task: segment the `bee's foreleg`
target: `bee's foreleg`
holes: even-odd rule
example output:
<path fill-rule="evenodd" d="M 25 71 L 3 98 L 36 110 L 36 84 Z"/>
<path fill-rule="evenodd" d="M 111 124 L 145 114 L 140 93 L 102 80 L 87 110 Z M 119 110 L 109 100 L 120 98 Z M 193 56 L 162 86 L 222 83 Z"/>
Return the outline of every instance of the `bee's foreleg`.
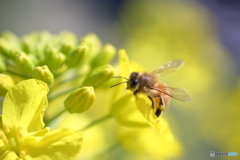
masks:
<path fill-rule="evenodd" d="M 133 93 L 137 100 L 138 100 L 138 96 L 139 90 L 135 90 Z"/>

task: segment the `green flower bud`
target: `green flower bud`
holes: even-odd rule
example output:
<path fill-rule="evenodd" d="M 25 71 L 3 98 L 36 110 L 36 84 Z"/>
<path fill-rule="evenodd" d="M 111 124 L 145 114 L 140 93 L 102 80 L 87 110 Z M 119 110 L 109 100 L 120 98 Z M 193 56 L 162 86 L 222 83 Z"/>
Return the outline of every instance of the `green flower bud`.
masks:
<path fill-rule="evenodd" d="M 0 53 L 4 55 L 4 56 L 8 58 L 12 58 L 11 55 L 10 51 L 12 47 L 10 43 L 5 39 L 4 38 L 0 38 Z"/>
<path fill-rule="evenodd" d="M 14 57 L 15 63 L 16 63 L 18 67 L 21 72 L 29 74 L 32 73 L 33 70 L 35 65 L 34 64 L 32 60 L 23 52 L 17 51 L 17 49 L 14 53 L 15 59 Z"/>
<path fill-rule="evenodd" d="M 106 44 L 95 57 L 92 61 L 91 65 L 92 67 L 93 68 L 103 65 L 110 63 L 110 62 L 113 58 L 116 52 L 116 51 L 115 47 L 110 44 Z"/>
<path fill-rule="evenodd" d="M 66 56 L 67 56 L 73 51 L 74 47 L 74 45 L 70 43 L 66 42 L 64 43 L 62 43 L 60 51 L 62 53 Z"/>
<path fill-rule="evenodd" d="M 67 42 L 69 44 L 76 45 L 77 41 L 77 38 L 75 34 L 71 32 L 67 31 L 62 31 L 59 35 L 58 39 L 59 37 L 59 43 L 63 43 Z"/>
<path fill-rule="evenodd" d="M 102 85 L 103 84 L 113 76 L 113 72 L 114 70 L 112 66 L 110 65 L 103 65 L 105 66 L 101 66 L 96 68 L 89 73 L 83 83 L 84 87 L 85 85 L 94 86 L 92 87 L 96 88 Z"/>
<path fill-rule="evenodd" d="M 6 75 L 2 74 L 0 74 L 0 96 L 5 96 L 5 95 L 10 88 L 14 85 L 15 85 L 15 84 L 12 78 Z"/>
<path fill-rule="evenodd" d="M 58 51 L 56 48 L 48 46 L 46 49 L 45 56 L 45 65 L 46 63 L 48 67 L 52 70 L 56 70 L 60 68 L 64 63 L 66 59 L 66 56 Z"/>
<path fill-rule="evenodd" d="M 88 46 L 89 46 L 90 57 L 88 58 L 90 58 L 96 55 L 99 51 L 101 47 L 101 42 L 97 35 L 96 35 L 92 33 L 87 35 L 81 39 L 80 44 L 84 43 L 85 44 Z"/>
<path fill-rule="evenodd" d="M 12 45 L 17 46 L 19 45 L 19 40 L 17 36 L 13 33 L 9 31 L 6 31 L 2 33 L 1 37 L 2 37 L 12 44 Z"/>
<path fill-rule="evenodd" d="M 8 69 L 7 68 L 2 56 L 0 54 L 0 73 L 4 72 Z"/>
<path fill-rule="evenodd" d="M 44 82 L 49 86 L 52 84 L 53 84 L 54 80 L 54 76 L 53 75 L 46 65 L 42 66 L 35 67 L 33 74 L 33 78 L 40 80 Z"/>
<path fill-rule="evenodd" d="M 89 53 L 89 47 L 85 44 L 81 44 L 81 45 L 74 49 L 69 55 L 67 59 L 66 64 L 67 64 L 69 68 L 71 68 L 82 65 L 82 64 L 85 60 Z"/>
<path fill-rule="evenodd" d="M 91 87 L 86 87 L 88 86 L 77 89 L 74 91 L 65 99 L 64 104 L 64 105 L 66 109 L 69 113 L 79 113 L 83 112 L 88 109 L 90 108 L 90 107 L 93 103 L 95 99 L 95 97 L 94 88 L 90 86 Z"/>
<path fill-rule="evenodd" d="M 34 49 L 35 45 L 33 41 L 30 40 L 25 38 L 25 40 L 24 38 L 21 44 L 21 47 L 24 52 L 27 53 L 34 53 Z"/>
<path fill-rule="evenodd" d="M 26 53 L 29 55 L 33 55 L 33 56 L 37 57 L 37 63 L 34 64 L 37 64 L 44 59 L 44 55 L 43 52 L 44 54 L 45 45 L 43 41 L 43 40 L 40 39 L 40 35 L 39 37 L 35 32 L 35 34 L 33 33 L 31 34 L 26 36 L 22 38 L 21 45 L 21 49 Z"/>

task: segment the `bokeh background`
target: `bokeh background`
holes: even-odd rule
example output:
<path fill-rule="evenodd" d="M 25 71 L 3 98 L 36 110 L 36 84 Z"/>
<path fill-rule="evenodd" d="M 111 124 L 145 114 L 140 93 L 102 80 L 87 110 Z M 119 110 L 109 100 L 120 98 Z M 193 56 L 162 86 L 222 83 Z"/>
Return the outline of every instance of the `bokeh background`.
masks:
<path fill-rule="evenodd" d="M 163 115 L 167 119 L 174 134 L 179 140 L 183 148 L 183 153 L 174 159 L 184 160 L 221 159 L 237 159 L 240 157 L 209 157 L 210 151 L 221 152 L 240 152 L 240 83 L 239 79 L 240 61 L 240 2 L 236 0 L 214 0 L 210 1 L 206 0 L 193 1 L 183 0 L 153 0 L 149 1 L 139 0 L 101 0 L 103 1 L 91 0 L 87 1 L 81 0 L 31 0 L 11 1 L 0 0 L 0 32 L 8 30 L 20 36 L 35 31 L 47 30 L 52 33 L 56 34 L 64 30 L 73 31 L 79 38 L 91 32 L 96 33 L 104 43 L 110 42 L 118 48 L 125 48 L 131 60 L 137 62 L 147 71 L 151 71 L 168 61 L 177 58 L 181 58 L 185 60 L 185 66 L 178 72 L 159 78 L 172 87 L 183 87 L 189 91 L 193 98 L 193 102 L 189 103 L 183 103 L 173 99 L 168 111 Z M 121 154 L 120 151 L 114 153 Z"/>

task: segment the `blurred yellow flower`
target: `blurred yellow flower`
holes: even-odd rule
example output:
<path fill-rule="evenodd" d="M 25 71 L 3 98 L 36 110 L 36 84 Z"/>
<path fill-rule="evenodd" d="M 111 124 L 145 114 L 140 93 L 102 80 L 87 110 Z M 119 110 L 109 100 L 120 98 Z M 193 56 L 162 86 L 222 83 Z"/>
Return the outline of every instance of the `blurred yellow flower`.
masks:
<path fill-rule="evenodd" d="M 110 114 L 113 115 L 117 122 L 123 126 L 119 128 L 119 143 L 130 152 L 137 152 L 148 155 L 153 158 L 161 159 L 170 158 L 178 156 L 182 153 L 182 149 L 179 142 L 172 133 L 170 128 L 166 120 L 160 116 L 157 118 L 152 108 L 151 107 L 150 100 L 145 97 L 147 96 L 140 95 L 137 100 L 131 91 L 126 90 L 126 87 L 119 87 L 114 88 L 114 95 L 112 99 L 112 103 L 110 111 Z M 125 50 L 119 50 L 119 61 L 121 76 L 126 77 L 130 74 L 131 71 L 141 71 L 142 69 L 136 65 L 132 64 L 129 60 Z M 150 129 L 149 125 L 156 130 L 156 131 Z"/>
<path fill-rule="evenodd" d="M 240 118 L 239 101 L 239 73 L 235 67 L 228 50 L 222 46 L 219 39 L 217 22 L 214 16 L 203 6 L 196 1 L 187 2 L 183 0 L 175 1 L 167 1 L 161 0 L 148 2 L 143 0 L 133 1 L 128 2 L 124 9 L 122 16 L 122 21 L 123 31 L 126 35 L 125 47 L 130 54 L 131 59 L 137 60 L 141 64 L 145 66 L 147 71 L 154 69 L 165 62 L 172 59 L 182 58 L 187 64 L 179 71 L 172 76 L 162 76 L 161 80 L 173 87 L 184 87 L 190 92 L 194 100 L 190 103 L 179 103 L 174 100 L 171 101 L 171 106 L 165 116 L 177 132 L 185 149 L 186 153 L 178 159 L 184 160 L 199 159 L 208 159 L 209 155 L 205 154 L 213 150 L 221 152 L 233 151 L 237 151 L 240 143 L 238 139 L 239 127 Z M 224 159 L 230 157 L 220 157 Z"/>
<path fill-rule="evenodd" d="M 48 88 L 46 84 L 41 81 L 30 79 L 21 82 L 11 88 L 7 93 L 4 100 L 3 105 L 3 113 L 1 117 L 0 126 L 0 158 L 5 160 L 10 159 L 43 159 L 47 160 L 56 159 L 62 160 L 69 159 L 73 159 L 80 150 L 82 141 L 82 132 L 76 132 L 70 129 L 57 129 L 49 132 L 49 128 L 44 128 L 43 116 L 48 104 L 47 98 Z M 64 148 L 68 148 L 67 150 Z"/>
<path fill-rule="evenodd" d="M 119 79 L 112 79 L 112 75 L 128 77 L 132 71 L 140 72 L 144 70 L 136 63 L 130 62 L 126 53 L 123 49 L 119 51 L 119 63 L 114 67 L 108 63 L 113 59 L 116 51 L 115 47 L 110 44 L 102 45 L 98 37 L 94 34 L 89 34 L 78 41 L 72 32 L 63 32 L 56 36 L 46 32 L 35 32 L 26 36 L 19 38 L 10 33 L 5 32 L 0 39 L 0 52 L 4 64 L 10 64 L 2 67 L 14 80 L 18 84 L 9 88 L 3 104 L 3 112 L 1 126 L 0 154 L 4 156 L 0 158 L 12 158 L 16 157 L 26 159 L 71 159 L 75 158 L 100 159 L 103 155 L 111 159 L 117 155 L 114 150 L 125 149 L 120 153 L 126 153 L 121 157 L 128 158 L 135 157 L 136 153 L 142 153 L 136 157 L 144 158 L 140 155 L 143 154 L 151 159 L 165 159 L 179 156 L 182 152 L 182 147 L 176 137 L 172 132 L 166 120 L 162 117 L 158 118 L 154 114 L 150 104 L 150 100 L 143 96 L 139 96 L 137 101 L 133 93 L 122 86 L 115 87 L 111 89 L 108 88 L 115 83 L 120 83 Z M 21 69 L 15 66 L 22 64 L 21 59 L 16 61 L 16 55 L 25 58 L 29 63 Z M 84 130 L 86 137 L 83 142 L 85 147 L 82 154 L 78 155 L 82 142 L 82 134 L 79 130 Z M 48 127 L 44 128 L 45 124 L 50 127 L 56 129 L 50 132 Z M 30 78 L 35 78 L 39 80 L 25 80 Z M 45 117 L 43 123 L 43 114 L 46 109 Z M 137 142 L 134 136 L 142 140 Z M 61 129 L 62 125 L 69 129 Z M 47 98 L 48 89 L 47 84 L 49 85 L 49 93 Z M 137 146 L 133 149 L 134 142 Z M 50 106 L 46 110 L 49 101 Z M 112 80 L 110 85 L 109 79 Z"/>
<path fill-rule="evenodd" d="M 119 128 L 119 143 L 127 150 L 132 153 L 136 153 L 144 155 L 147 155 L 148 159 L 159 159 L 157 160 L 165 159 L 169 159 L 179 157 L 183 152 L 182 146 L 172 132 L 167 124 L 166 120 L 162 119 L 162 123 L 168 127 L 161 131 L 161 133 L 157 132 L 156 131 L 149 128 L 132 128 L 123 126 Z"/>
<path fill-rule="evenodd" d="M 117 92 L 122 92 L 119 94 L 124 95 L 119 99 L 121 100 L 116 101 L 114 97 L 114 102 L 111 109 L 111 114 L 115 115 L 115 117 L 121 118 L 121 120 L 125 121 L 127 120 L 122 117 L 124 114 L 122 113 L 126 113 L 127 114 L 132 112 L 128 112 L 130 111 L 129 103 L 131 107 L 132 106 L 134 102 L 136 104 L 133 106 L 137 106 L 137 107 L 142 114 L 147 120 L 150 125 L 151 126 L 155 129 L 159 131 L 161 131 L 162 128 L 161 123 L 161 116 L 159 117 L 156 116 L 151 106 L 150 102 L 151 101 L 145 97 L 147 96 L 140 95 L 137 100 L 135 99 L 137 98 L 130 94 L 129 93 L 129 92 L 121 90 L 121 91 L 119 89 L 115 91 Z M 119 61 L 121 72 L 121 76 L 125 77 L 129 77 L 125 75 L 130 75 L 131 71 L 137 71 L 141 69 L 133 66 L 132 67 L 125 50 L 120 50 L 119 53 Z M 123 112 L 125 108 L 127 111 Z M 116 93 L 115 96 L 117 96 Z"/>

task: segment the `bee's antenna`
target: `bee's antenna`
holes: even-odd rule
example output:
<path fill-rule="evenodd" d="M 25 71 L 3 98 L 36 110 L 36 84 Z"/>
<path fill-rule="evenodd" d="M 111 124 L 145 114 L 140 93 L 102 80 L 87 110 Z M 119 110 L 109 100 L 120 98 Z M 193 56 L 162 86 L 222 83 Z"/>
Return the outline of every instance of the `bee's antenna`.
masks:
<path fill-rule="evenodd" d="M 111 88 L 123 83 L 127 83 L 129 81 L 123 81 L 125 82 L 121 82 L 114 85 L 109 88 Z M 121 76 L 121 78 L 122 78 L 122 77 Z"/>
<path fill-rule="evenodd" d="M 128 79 L 124 77 L 120 76 L 115 76 L 111 78 L 122 78 L 127 80 L 128 82 Z"/>

